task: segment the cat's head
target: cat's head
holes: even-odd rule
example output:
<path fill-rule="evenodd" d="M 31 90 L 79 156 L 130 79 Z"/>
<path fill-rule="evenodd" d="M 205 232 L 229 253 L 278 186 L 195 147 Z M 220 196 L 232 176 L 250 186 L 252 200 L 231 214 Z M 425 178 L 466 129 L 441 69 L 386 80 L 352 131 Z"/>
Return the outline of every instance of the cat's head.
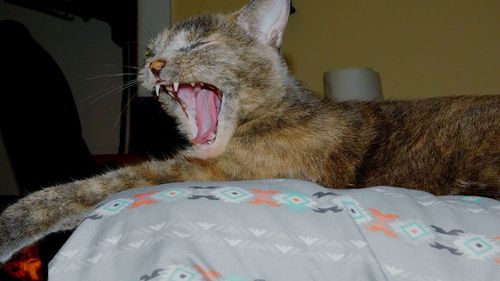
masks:
<path fill-rule="evenodd" d="M 288 70 L 279 53 L 283 33 L 289 14 L 289 0 L 253 0 L 237 12 L 226 15 L 205 15 L 194 17 L 183 22 L 175 24 L 157 37 L 149 47 L 144 69 L 139 75 L 144 87 L 157 93 L 159 100 L 166 111 L 177 118 L 181 131 L 191 142 L 196 156 L 206 158 L 217 156 L 224 151 L 236 128 L 243 119 L 249 119 L 258 112 L 281 99 L 288 77 Z"/>

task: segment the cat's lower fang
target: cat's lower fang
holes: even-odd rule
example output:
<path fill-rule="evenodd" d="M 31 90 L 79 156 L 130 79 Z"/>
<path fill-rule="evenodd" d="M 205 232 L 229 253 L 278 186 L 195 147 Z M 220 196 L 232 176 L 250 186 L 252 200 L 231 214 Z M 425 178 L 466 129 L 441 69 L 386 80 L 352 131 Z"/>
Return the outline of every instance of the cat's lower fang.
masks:
<path fill-rule="evenodd" d="M 208 139 L 207 144 L 209 144 L 209 145 L 213 143 L 215 141 L 216 137 L 216 135 L 212 133 L 209 140 Z"/>

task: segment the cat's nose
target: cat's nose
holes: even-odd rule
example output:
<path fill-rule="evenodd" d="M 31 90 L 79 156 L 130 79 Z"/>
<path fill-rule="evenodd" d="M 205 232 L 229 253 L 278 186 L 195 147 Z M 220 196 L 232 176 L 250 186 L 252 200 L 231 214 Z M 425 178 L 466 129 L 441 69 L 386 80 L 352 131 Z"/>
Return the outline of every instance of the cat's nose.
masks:
<path fill-rule="evenodd" d="M 158 77 L 160 72 L 164 67 L 166 65 L 166 61 L 162 59 L 158 59 L 153 61 L 152 61 L 149 66 L 150 69 L 153 74 Z"/>

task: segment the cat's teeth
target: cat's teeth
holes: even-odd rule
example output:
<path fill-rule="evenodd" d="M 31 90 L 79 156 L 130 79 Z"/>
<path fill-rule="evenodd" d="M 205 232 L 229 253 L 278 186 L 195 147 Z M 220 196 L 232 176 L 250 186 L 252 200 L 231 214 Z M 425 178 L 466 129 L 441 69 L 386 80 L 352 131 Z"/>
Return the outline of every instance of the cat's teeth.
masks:
<path fill-rule="evenodd" d="M 209 144 L 209 145 L 215 142 L 216 136 L 215 134 L 211 133 L 211 134 L 208 141 L 207 140 L 207 144 Z"/>
<path fill-rule="evenodd" d="M 159 96 L 160 87 L 162 87 L 160 85 L 156 85 L 155 88 L 157 97 L 158 96 Z"/>
<path fill-rule="evenodd" d="M 195 87 L 196 83 L 197 82 L 192 82 L 190 83 L 192 87 Z"/>
<path fill-rule="evenodd" d="M 177 92 L 179 88 L 179 82 L 174 82 L 173 84 L 175 92 Z"/>

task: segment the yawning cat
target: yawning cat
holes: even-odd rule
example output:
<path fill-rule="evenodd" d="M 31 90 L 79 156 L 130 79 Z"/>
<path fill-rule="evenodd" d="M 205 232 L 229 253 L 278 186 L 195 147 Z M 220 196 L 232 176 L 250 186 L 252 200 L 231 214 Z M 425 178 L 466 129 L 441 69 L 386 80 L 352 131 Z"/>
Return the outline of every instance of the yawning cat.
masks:
<path fill-rule="evenodd" d="M 180 130 L 191 141 L 192 146 L 171 159 L 122 168 L 96 177 L 49 188 L 33 193 L 6 209 L 0 217 L 0 261 L 5 261 L 16 251 L 51 232 L 74 228 L 81 220 L 83 214 L 109 195 L 127 189 L 170 182 L 187 181 L 235 180 L 269 178 L 294 178 L 312 181 L 328 187 L 343 188 L 389 185 L 423 190 L 437 195 L 450 194 L 472 194 L 500 198 L 500 96 L 438 98 L 415 101 L 393 101 L 377 103 L 359 102 L 329 104 L 312 95 L 291 76 L 279 51 L 289 12 L 289 0 L 253 0 L 240 11 L 227 15 L 202 15 L 174 25 L 156 38 L 148 50 L 145 67 L 140 76 L 143 86 L 155 92 L 164 109 L 177 118 Z"/>

